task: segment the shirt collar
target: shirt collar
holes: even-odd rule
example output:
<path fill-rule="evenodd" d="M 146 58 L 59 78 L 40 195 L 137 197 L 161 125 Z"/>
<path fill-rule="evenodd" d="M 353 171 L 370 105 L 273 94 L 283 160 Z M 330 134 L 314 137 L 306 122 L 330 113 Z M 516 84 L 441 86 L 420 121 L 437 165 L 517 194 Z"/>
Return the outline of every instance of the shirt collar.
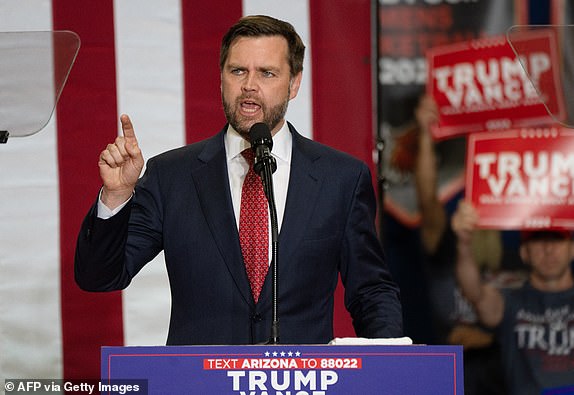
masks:
<path fill-rule="evenodd" d="M 292 149 L 292 137 L 286 121 L 280 129 L 273 137 L 273 142 L 272 155 L 277 159 L 278 159 L 290 164 Z M 224 139 L 227 161 L 229 161 L 240 155 L 243 150 L 250 147 L 250 143 L 246 140 L 229 124 Z"/>

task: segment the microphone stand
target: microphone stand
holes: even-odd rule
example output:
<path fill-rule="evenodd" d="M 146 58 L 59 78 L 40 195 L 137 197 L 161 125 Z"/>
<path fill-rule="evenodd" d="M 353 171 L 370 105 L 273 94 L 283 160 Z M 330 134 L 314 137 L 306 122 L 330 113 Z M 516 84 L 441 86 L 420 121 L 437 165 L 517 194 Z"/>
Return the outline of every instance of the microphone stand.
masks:
<path fill-rule="evenodd" d="M 276 168 L 276 163 L 275 158 L 269 154 L 262 156 L 261 160 L 255 162 L 254 169 L 260 176 L 262 180 L 264 191 L 268 201 L 271 227 L 271 241 L 272 245 L 271 252 L 271 262 L 270 267 L 272 275 L 272 314 L 271 335 L 268 344 L 279 344 L 279 329 L 278 306 L 278 228 L 277 211 L 275 201 L 272 174 Z"/>

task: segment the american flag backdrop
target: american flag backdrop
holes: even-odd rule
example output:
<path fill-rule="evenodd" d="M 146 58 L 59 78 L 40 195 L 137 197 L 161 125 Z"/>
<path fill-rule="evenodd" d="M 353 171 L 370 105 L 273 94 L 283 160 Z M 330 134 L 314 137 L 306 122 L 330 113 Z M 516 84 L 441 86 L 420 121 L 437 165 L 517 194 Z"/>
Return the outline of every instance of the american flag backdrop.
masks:
<path fill-rule="evenodd" d="M 81 48 L 52 119 L 44 129 L 34 136 L 9 139 L 7 144 L 0 145 L 0 195 L 0 378 L 99 378 L 100 346 L 105 345 L 164 345 L 166 339 L 170 305 L 169 288 L 161 256 L 145 267 L 126 291 L 102 294 L 85 293 L 73 281 L 73 258 L 76 236 L 84 215 L 94 200 L 100 185 L 97 164 L 98 154 L 119 132 L 118 114 L 127 113 L 131 116 L 146 159 L 167 149 L 205 138 L 220 130 L 225 122 L 220 102 L 218 59 L 220 39 L 226 29 L 242 15 L 263 13 L 290 21 L 300 33 L 308 48 L 302 88 L 290 106 L 288 117 L 304 135 L 350 153 L 372 165 L 374 133 L 371 55 L 371 0 L 211 0 L 207 1 L 185 0 L 0 0 L 0 31 L 72 30 L 80 36 Z M 353 333 L 340 301 L 337 308 L 336 335 L 345 337 Z"/>

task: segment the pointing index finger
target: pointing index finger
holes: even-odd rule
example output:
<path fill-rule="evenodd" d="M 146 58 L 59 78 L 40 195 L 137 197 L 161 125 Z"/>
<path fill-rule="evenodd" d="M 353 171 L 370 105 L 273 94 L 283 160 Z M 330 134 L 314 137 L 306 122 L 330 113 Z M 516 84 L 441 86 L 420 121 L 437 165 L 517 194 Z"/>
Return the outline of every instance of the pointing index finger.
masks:
<path fill-rule="evenodd" d="M 123 136 L 126 138 L 132 138 L 137 140 L 136 138 L 134 129 L 131 121 L 128 115 L 124 114 L 122 114 L 120 118 L 122 128 Z"/>

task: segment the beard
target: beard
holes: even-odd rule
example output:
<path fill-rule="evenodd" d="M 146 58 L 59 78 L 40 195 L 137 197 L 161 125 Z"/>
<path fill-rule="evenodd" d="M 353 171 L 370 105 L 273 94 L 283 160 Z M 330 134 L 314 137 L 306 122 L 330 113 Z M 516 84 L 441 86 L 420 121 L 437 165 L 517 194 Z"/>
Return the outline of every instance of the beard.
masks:
<path fill-rule="evenodd" d="M 222 101 L 226 118 L 229 123 L 240 135 L 249 140 L 249 132 L 254 123 L 263 122 L 272 130 L 284 119 L 288 106 L 290 92 L 289 88 L 285 100 L 279 104 L 269 108 L 265 104 L 261 103 L 261 110 L 263 114 L 263 120 L 247 119 L 240 114 L 239 109 L 241 102 L 247 98 L 244 96 L 239 96 L 233 103 L 226 100 L 225 96 L 222 92 Z"/>

